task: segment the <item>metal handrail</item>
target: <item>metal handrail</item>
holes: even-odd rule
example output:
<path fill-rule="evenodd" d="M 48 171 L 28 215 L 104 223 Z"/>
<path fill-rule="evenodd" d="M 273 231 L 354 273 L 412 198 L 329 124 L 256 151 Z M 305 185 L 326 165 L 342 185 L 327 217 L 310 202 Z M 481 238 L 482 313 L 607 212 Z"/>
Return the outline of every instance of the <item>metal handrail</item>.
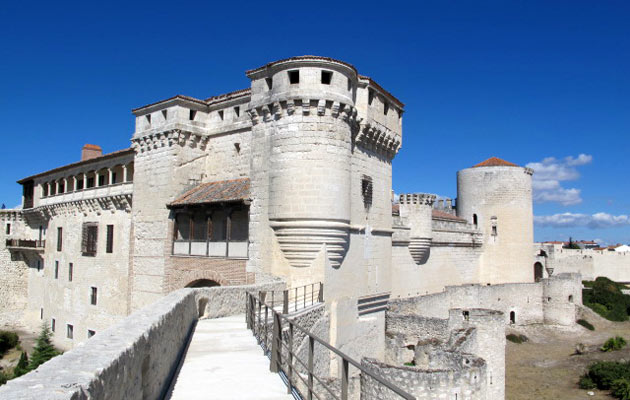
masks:
<path fill-rule="evenodd" d="M 271 307 L 275 309 L 280 304 L 282 304 L 282 313 L 287 314 L 299 311 L 323 302 L 324 300 L 323 283 L 319 282 L 282 290 L 261 292 L 261 299 L 266 302 L 271 302 Z"/>
<path fill-rule="evenodd" d="M 307 387 L 306 399 L 312 400 L 314 395 L 319 400 L 319 395 L 314 392 L 314 384 L 315 380 L 334 397 L 341 400 L 348 400 L 349 378 L 349 366 L 351 365 L 395 394 L 406 400 L 415 400 L 415 397 L 394 384 L 375 374 L 347 355 L 279 312 L 264 300 L 269 297 L 267 292 L 259 292 L 258 296 L 248 291 L 246 298 L 246 316 L 247 326 L 252 332 L 262 347 L 266 355 L 270 355 L 270 371 L 275 372 L 283 372 L 287 378 L 288 384 L 288 393 L 292 392 L 295 387 L 294 375 L 298 377 Z M 339 397 L 334 394 L 332 389 L 319 377 L 314 375 L 314 348 L 316 342 L 341 358 L 342 363 L 341 374 L 341 393 Z M 308 359 L 305 363 L 293 349 L 293 342 L 295 329 L 303 333 L 308 339 Z M 307 370 L 307 377 L 306 381 L 299 373 L 295 374 L 293 363 L 294 359 Z M 271 348 L 269 344 L 269 314 L 273 324 L 271 342 Z M 282 347 L 288 352 L 285 357 L 286 369 L 283 365 Z M 288 331 L 288 339 L 284 339 L 282 333 L 284 329 Z M 261 321 L 264 307 L 264 334 Z"/>

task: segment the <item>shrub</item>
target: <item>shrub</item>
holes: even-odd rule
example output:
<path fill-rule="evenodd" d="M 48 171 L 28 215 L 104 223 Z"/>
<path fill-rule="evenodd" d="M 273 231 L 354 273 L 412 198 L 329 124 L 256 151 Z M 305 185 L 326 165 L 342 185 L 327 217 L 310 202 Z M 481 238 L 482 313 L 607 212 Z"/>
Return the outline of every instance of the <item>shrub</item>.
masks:
<path fill-rule="evenodd" d="M 612 394 L 616 397 L 622 400 L 630 400 L 630 380 L 625 378 L 623 379 L 619 379 L 614 381 L 611 386 Z"/>
<path fill-rule="evenodd" d="M 10 349 L 18 345 L 19 339 L 18 335 L 16 333 L 8 331 L 0 331 L 0 355 L 4 354 Z"/>
<path fill-rule="evenodd" d="M 36 346 L 31 356 L 31 359 L 28 367 L 30 371 L 33 370 L 50 359 L 60 354 L 60 353 L 52 344 L 50 338 L 52 334 L 47 325 L 45 323 L 42 327 L 42 330 L 37 340 Z"/>
<path fill-rule="evenodd" d="M 29 372 L 28 361 L 28 356 L 26 352 L 22 352 L 19 360 L 13 372 L 14 378 L 16 378 L 25 374 Z"/>
<path fill-rule="evenodd" d="M 593 389 L 597 387 L 597 386 L 589 376 L 587 373 L 580 378 L 579 383 L 579 387 L 582 389 Z"/>
<path fill-rule="evenodd" d="M 513 334 L 509 334 L 505 336 L 507 340 L 517 344 L 520 344 L 528 341 L 528 339 L 525 335 L 521 334 L 519 335 Z"/>
<path fill-rule="evenodd" d="M 604 352 L 614 351 L 619 350 L 626 346 L 626 342 L 624 338 L 619 336 L 617 336 L 613 338 L 612 337 L 607 340 L 600 349 Z"/>
<path fill-rule="evenodd" d="M 0 385 L 1 385 L 5 384 L 8 380 L 8 377 L 4 372 L 0 371 Z"/>
<path fill-rule="evenodd" d="M 589 290 L 583 290 L 583 304 L 589 307 L 594 311 L 603 317 L 612 321 L 624 321 L 628 320 L 628 311 L 630 308 L 630 296 L 622 293 L 621 290 L 627 288 L 623 285 L 604 277 L 598 277 L 596 280 L 585 285 L 593 288 Z"/>
<path fill-rule="evenodd" d="M 630 379 L 630 363 L 625 362 L 601 361 L 602 362 L 597 362 L 588 367 L 588 375 L 597 386 L 600 389 L 606 390 L 611 388 L 613 382 L 619 379 Z"/>
<path fill-rule="evenodd" d="M 594 326 L 586 320 L 582 319 L 575 321 L 580 325 L 591 331 L 595 330 Z"/>

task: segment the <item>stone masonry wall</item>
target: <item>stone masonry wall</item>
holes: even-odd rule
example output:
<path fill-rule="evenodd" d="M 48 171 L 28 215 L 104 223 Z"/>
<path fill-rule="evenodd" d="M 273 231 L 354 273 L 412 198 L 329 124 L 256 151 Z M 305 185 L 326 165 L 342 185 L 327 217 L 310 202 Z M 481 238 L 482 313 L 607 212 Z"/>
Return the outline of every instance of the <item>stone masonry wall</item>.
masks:
<path fill-rule="evenodd" d="M 538 283 L 506 284 L 486 286 L 478 285 L 448 286 L 444 292 L 404 299 L 390 301 L 389 309 L 391 312 L 410 313 L 428 317 L 447 318 L 449 308 L 482 308 L 503 311 L 506 324 L 510 322 L 510 313 L 514 312 L 515 321 L 516 325 L 522 325 L 545 322 L 545 314 L 547 305 L 543 290 L 544 282 L 551 281 L 554 288 L 560 287 L 562 292 L 566 292 L 566 296 L 554 296 L 552 300 L 556 298 L 566 304 L 565 312 L 569 309 L 575 310 L 576 304 L 581 304 L 581 297 L 577 294 L 581 288 L 581 284 L 572 276 L 563 275 L 546 279 Z M 571 325 L 576 321 L 569 312 L 568 317 L 553 317 L 554 323 Z M 574 295 L 572 303 L 569 299 L 570 294 Z"/>
<path fill-rule="evenodd" d="M 0 211 L 0 325 L 21 325 L 23 313 L 27 304 L 28 282 L 28 255 L 22 253 L 18 254 L 12 254 L 6 247 L 6 240 L 14 237 L 18 238 L 24 224 L 20 211 L 6 210 Z M 7 236 L 7 224 L 10 224 L 9 233 Z"/>

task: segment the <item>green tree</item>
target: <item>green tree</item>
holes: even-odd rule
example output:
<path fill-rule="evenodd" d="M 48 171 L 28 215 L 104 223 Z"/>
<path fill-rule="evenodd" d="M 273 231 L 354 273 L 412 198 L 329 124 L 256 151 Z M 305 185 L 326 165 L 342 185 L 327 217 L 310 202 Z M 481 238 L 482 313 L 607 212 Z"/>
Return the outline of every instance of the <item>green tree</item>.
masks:
<path fill-rule="evenodd" d="M 50 338 L 52 334 L 47 325 L 45 323 L 42 327 L 42 330 L 37 340 L 36 346 L 31 356 L 31 359 L 28 368 L 30 370 L 34 370 L 40 365 L 44 363 L 54 357 L 61 353 L 52 345 Z"/>
<path fill-rule="evenodd" d="M 15 378 L 16 378 L 25 374 L 30 371 L 29 367 L 28 356 L 26 352 L 24 352 L 26 351 L 22 352 L 19 360 L 13 372 Z"/>

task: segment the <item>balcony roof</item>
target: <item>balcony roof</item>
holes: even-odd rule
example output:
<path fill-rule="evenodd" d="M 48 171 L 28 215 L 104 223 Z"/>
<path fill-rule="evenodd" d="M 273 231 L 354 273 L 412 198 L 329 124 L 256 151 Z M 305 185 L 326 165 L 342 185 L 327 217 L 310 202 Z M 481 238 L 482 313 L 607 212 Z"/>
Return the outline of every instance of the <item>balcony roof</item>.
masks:
<path fill-rule="evenodd" d="M 210 182 L 201 184 L 189 190 L 168 205 L 168 207 L 180 207 L 213 203 L 242 201 L 248 199 L 250 195 L 250 178 L 242 178 L 240 179 Z"/>

